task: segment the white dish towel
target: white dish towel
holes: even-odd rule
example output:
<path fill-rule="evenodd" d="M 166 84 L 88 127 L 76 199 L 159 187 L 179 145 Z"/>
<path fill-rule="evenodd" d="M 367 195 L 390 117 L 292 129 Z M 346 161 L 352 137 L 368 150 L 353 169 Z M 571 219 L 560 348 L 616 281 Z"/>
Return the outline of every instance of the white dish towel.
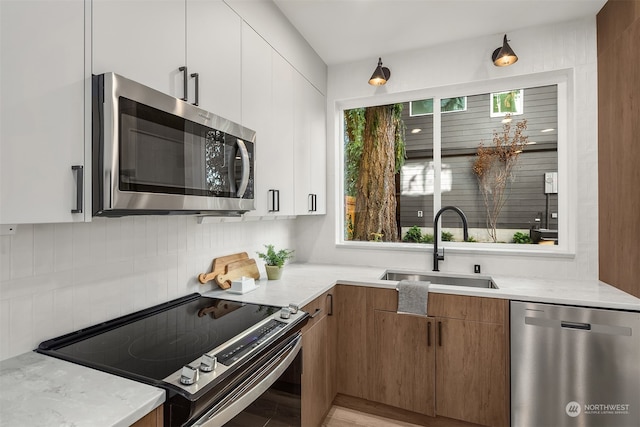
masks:
<path fill-rule="evenodd" d="M 430 282 L 402 280 L 398 282 L 397 289 L 399 291 L 398 300 L 398 313 L 405 313 L 422 315 L 427 316 L 427 310 L 428 294 Z"/>

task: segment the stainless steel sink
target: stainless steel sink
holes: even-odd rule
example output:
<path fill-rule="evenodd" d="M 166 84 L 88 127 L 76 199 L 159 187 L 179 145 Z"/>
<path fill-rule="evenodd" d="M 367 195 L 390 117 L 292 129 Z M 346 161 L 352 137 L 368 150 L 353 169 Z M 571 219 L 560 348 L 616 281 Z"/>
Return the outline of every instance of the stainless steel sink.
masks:
<path fill-rule="evenodd" d="M 486 276 L 478 277 L 455 276 L 449 275 L 438 275 L 423 273 L 418 273 L 395 271 L 386 271 L 380 280 L 401 281 L 401 280 L 420 281 L 425 281 L 433 284 L 461 286 L 485 288 L 498 289 L 498 288 L 491 278 Z"/>

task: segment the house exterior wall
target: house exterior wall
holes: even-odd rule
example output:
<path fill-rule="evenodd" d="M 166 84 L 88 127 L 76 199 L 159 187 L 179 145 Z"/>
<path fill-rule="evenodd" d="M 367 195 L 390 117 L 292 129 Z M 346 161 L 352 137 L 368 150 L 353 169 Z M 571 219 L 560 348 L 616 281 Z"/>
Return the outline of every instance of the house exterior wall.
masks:
<path fill-rule="evenodd" d="M 565 72 L 570 76 L 570 95 L 567 101 L 568 119 L 568 154 L 576 161 L 570 161 L 564 189 L 568 197 L 567 204 L 573 231 L 570 250 L 563 254 L 536 254 L 447 249 L 446 260 L 440 264 L 441 271 L 472 273 L 474 264 L 481 264 L 483 273 L 561 278 L 597 278 L 597 226 L 597 84 L 596 25 L 595 16 L 578 20 L 508 32 L 510 44 L 521 59 L 513 66 L 505 68 L 494 67 L 490 60 L 491 53 L 500 43 L 503 34 L 461 41 L 425 49 L 385 55 L 382 62 L 391 69 L 391 78 L 384 87 L 371 87 L 367 82 L 377 58 L 329 66 L 327 106 L 328 164 L 328 214 L 321 218 L 299 218 L 296 222 L 297 254 L 300 259 L 321 263 L 372 265 L 423 270 L 431 270 L 431 258 L 425 249 L 407 248 L 386 249 L 336 244 L 342 232 L 339 225 L 342 217 L 340 159 L 342 144 L 339 107 L 354 108 L 358 103 L 372 105 L 428 98 L 431 88 L 467 86 L 472 83 L 479 91 L 498 79 L 522 81 L 542 73 Z M 448 96 L 459 96 L 465 93 L 454 93 Z"/>
<path fill-rule="evenodd" d="M 549 194 L 548 201 L 544 191 L 544 172 L 557 172 L 557 90 L 554 85 L 524 89 L 524 115 L 513 116 L 514 124 L 526 117 L 528 127 L 524 134 L 535 144 L 527 145 L 520 156 L 507 190 L 508 197 L 498 221 L 498 227 L 513 230 L 526 230 L 535 225 L 557 230 L 557 221 L 549 214 L 557 212 L 557 194 Z M 466 110 L 442 114 L 442 127 L 441 150 L 443 169 L 450 177 L 450 186 L 442 192 L 442 205 L 455 205 L 463 210 L 471 227 L 481 229 L 476 237 L 486 239 L 486 211 L 476 177 L 472 170 L 478 145 L 491 146 L 493 131 L 502 132 L 501 118 L 491 118 L 489 113 L 490 93 L 467 95 Z M 402 114 L 406 129 L 406 141 L 407 165 L 417 165 L 416 169 L 405 168 L 409 173 L 401 177 L 402 193 L 400 200 L 400 219 L 402 227 L 433 227 L 433 191 L 427 184 L 423 186 L 425 191 L 405 192 L 409 185 L 407 181 L 411 179 L 425 182 L 428 171 L 427 165 L 432 161 L 433 136 L 432 116 L 411 117 L 409 113 L 409 103 L 405 103 Z M 460 228 L 461 223 L 457 215 L 444 215 L 441 223 L 443 227 Z M 425 215 L 419 218 L 416 211 L 424 211 Z M 411 133 L 414 128 L 423 129 L 418 133 Z M 541 133 L 542 129 L 553 129 L 553 131 Z M 548 204 L 549 215 L 545 215 Z M 548 225 L 544 219 L 549 216 Z"/>

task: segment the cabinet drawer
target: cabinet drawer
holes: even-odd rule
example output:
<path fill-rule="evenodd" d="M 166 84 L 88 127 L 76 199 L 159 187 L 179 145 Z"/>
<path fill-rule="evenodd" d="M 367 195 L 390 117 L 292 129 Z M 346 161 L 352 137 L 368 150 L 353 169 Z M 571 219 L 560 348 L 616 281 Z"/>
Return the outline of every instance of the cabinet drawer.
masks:
<path fill-rule="evenodd" d="M 398 304 L 398 291 L 395 289 L 373 288 L 369 287 L 367 289 L 367 299 L 370 309 L 397 312 Z"/>
<path fill-rule="evenodd" d="M 492 323 L 505 324 L 507 319 L 509 301 L 505 299 L 499 299 L 482 297 L 455 295 L 434 293 L 430 293 L 428 300 L 428 316 L 441 317 L 481 322 Z"/>
<path fill-rule="evenodd" d="M 331 289 L 304 306 L 302 310 L 308 313 L 311 317 L 303 329 L 303 335 L 308 330 L 316 323 L 327 315 L 332 313 L 333 305 L 333 289 Z"/>

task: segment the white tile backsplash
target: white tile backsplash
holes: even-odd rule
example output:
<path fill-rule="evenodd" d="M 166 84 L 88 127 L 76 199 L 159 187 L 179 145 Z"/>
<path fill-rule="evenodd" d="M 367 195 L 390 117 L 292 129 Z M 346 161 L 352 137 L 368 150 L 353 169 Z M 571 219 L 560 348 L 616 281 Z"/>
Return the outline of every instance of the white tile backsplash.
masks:
<path fill-rule="evenodd" d="M 34 312 L 33 308 L 33 300 L 32 296 L 23 296 L 11 300 L 9 307 L 10 318 L 9 321 L 10 329 L 9 333 L 10 341 L 9 346 L 11 351 L 18 347 L 19 349 L 33 347 L 34 336 L 33 319 Z"/>
<path fill-rule="evenodd" d="M 90 266 L 95 265 L 98 261 L 91 256 L 91 227 L 99 227 L 102 225 L 97 222 L 95 223 L 76 223 L 72 228 L 72 243 L 73 265 L 74 269 L 82 268 L 86 266 Z"/>
<path fill-rule="evenodd" d="M 53 224 L 54 232 L 54 253 L 55 271 L 67 271 L 73 269 L 73 239 L 72 224 Z"/>
<path fill-rule="evenodd" d="M 34 349 L 42 341 L 188 294 L 209 291 L 214 284 L 200 285 L 196 275 L 210 271 L 213 258 L 244 250 L 252 257 L 257 258 L 255 251 L 262 250 L 263 244 L 270 243 L 283 247 L 294 248 L 293 221 L 239 221 L 198 224 L 196 217 L 180 216 L 143 216 L 120 218 L 94 218 L 92 223 L 20 225 L 15 235 L 0 237 L 0 360 Z"/>
<path fill-rule="evenodd" d="M 44 224 L 34 225 L 34 248 L 33 246 L 34 255 L 33 259 L 34 265 L 34 275 L 41 275 L 54 272 L 54 240 L 55 232 L 54 228 Z"/>
<path fill-rule="evenodd" d="M 10 318 L 11 320 L 10 311 L 10 300 L 0 300 L 0 360 L 3 360 L 12 356 L 14 353 L 11 352 L 11 340 L 10 333 L 11 327 Z"/>
<path fill-rule="evenodd" d="M 32 276 L 33 272 L 34 259 L 33 252 L 34 247 L 33 230 L 33 225 L 26 225 L 24 226 L 20 226 L 20 233 L 10 236 L 12 240 L 11 246 L 10 269 L 10 277 L 13 279 Z"/>
<path fill-rule="evenodd" d="M 7 235 L 8 236 L 0 236 L 0 281 L 9 280 L 11 275 L 11 236 Z"/>

